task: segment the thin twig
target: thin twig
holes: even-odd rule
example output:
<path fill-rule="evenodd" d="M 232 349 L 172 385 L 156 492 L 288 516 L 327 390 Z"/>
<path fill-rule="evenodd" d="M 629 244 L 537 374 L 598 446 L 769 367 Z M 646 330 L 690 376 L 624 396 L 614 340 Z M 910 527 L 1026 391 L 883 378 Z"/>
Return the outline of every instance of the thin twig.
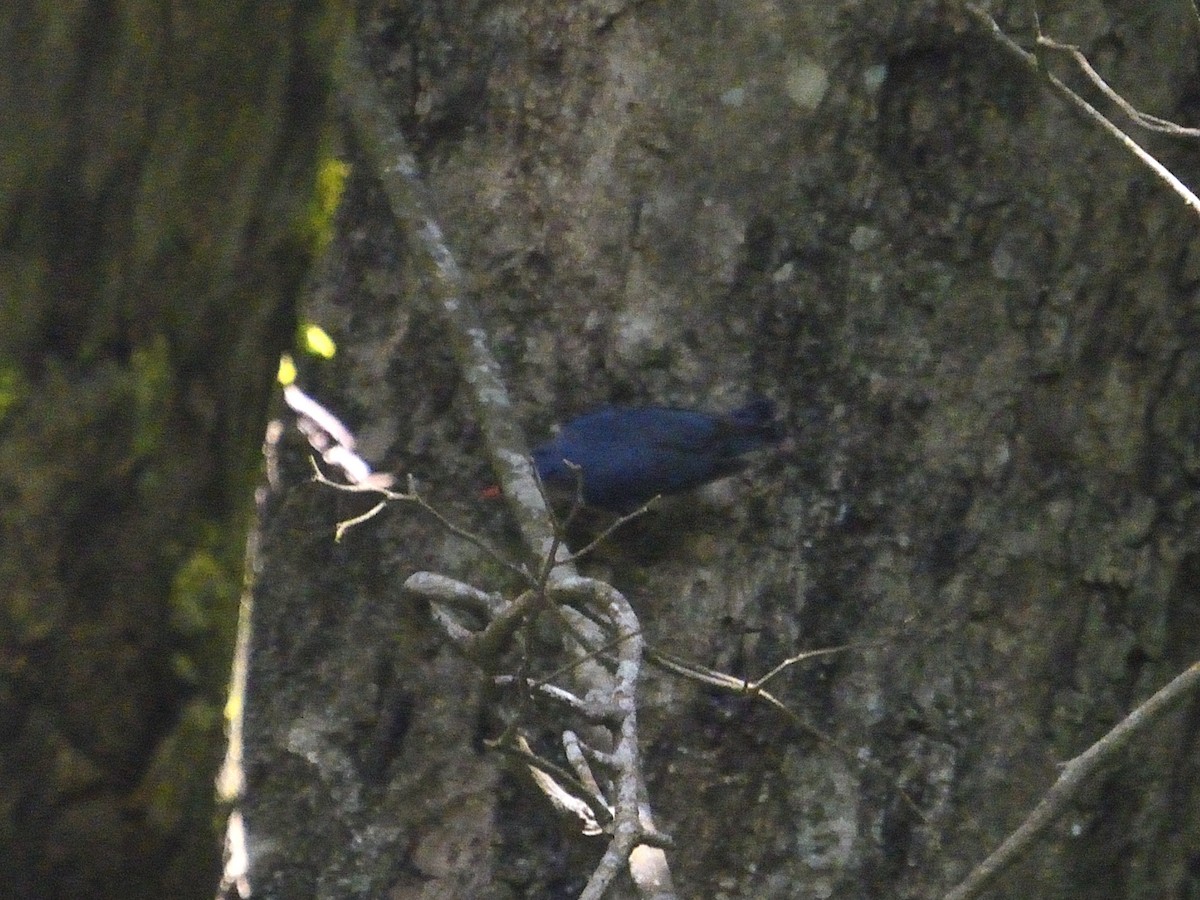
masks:
<path fill-rule="evenodd" d="M 603 718 L 592 705 L 571 692 L 556 685 L 536 682 L 524 675 L 493 675 L 493 683 L 499 687 L 520 686 L 523 696 L 529 696 L 536 693 L 551 702 L 565 708 L 589 721 L 597 720 Z"/>
<path fill-rule="evenodd" d="M 570 561 L 575 562 L 588 555 L 615 533 L 620 528 L 632 521 L 643 516 L 656 506 L 661 499 L 661 495 L 656 495 L 634 511 L 623 515 L 607 527 L 594 539 L 578 551 L 571 554 Z"/>
<path fill-rule="evenodd" d="M 376 493 L 387 501 L 412 503 L 436 519 L 440 526 L 449 533 L 479 548 L 493 560 L 531 585 L 533 581 L 527 569 L 511 560 L 480 536 L 454 523 L 424 498 L 416 488 L 414 476 L 408 475 L 408 492 L 399 492 L 373 484 L 347 484 L 333 481 L 324 475 L 314 459 L 309 457 L 314 471 L 314 481 L 346 493 Z M 347 531 L 378 514 L 387 504 L 382 501 L 365 513 L 339 522 L 335 530 L 335 540 L 340 541 Z"/>
<path fill-rule="evenodd" d="M 803 652 L 787 658 L 781 662 L 752 684 L 755 691 L 761 690 L 764 685 L 787 669 L 797 664 L 812 659 L 857 649 L 875 648 L 882 646 L 881 642 L 867 644 L 842 645 Z"/>
<path fill-rule="evenodd" d="M 806 720 L 762 686 L 791 665 L 810 659 L 841 652 L 880 646 L 876 643 L 867 645 L 846 645 L 797 654 L 776 666 L 762 678 L 752 681 L 682 660 L 654 649 L 648 649 L 646 654 L 649 661 L 663 669 L 682 676 L 738 695 L 760 700 L 775 708 L 797 727 L 843 756 L 857 768 L 876 772 L 885 778 L 892 786 L 902 801 L 921 822 L 929 825 L 929 818 L 907 791 L 897 783 L 895 774 L 873 758 L 864 759 L 840 743 L 832 736 Z"/>
<path fill-rule="evenodd" d="M 1101 127 L 1159 177 L 1164 182 L 1196 213 L 1200 216 L 1200 199 L 1168 169 L 1093 106 L 1081 97 L 1055 75 L 1041 67 L 1036 55 L 1027 51 L 1005 34 L 996 21 L 985 11 L 969 3 L 964 7 L 978 22 L 989 30 L 993 38 L 1015 58 L 1035 74 L 1044 77 L 1059 94 Z"/>
<path fill-rule="evenodd" d="M 1033 844 L 1063 813 L 1091 776 L 1125 750 L 1135 736 L 1147 730 L 1180 701 L 1200 687 L 1200 661 L 1193 664 L 1135 709 L 1105 735 L 1081 754 L 1066 764 L 1058 778 L 1023 823 L 1014 831 L 956 887 L 946 895 L 945 900 L 970 900 L 979 896 L 1014 863 L 1026 854 Z"/>
<path fill-rule="evenodd" d="M 541 772 L 559 786 L 567 795 L 572 796 L 586 804 L 591 811 L 597 828 L 593 833 L 599 833 L 603 825 L 613 820 L 613 812 L 601 799 L 593 795 L 585 784 L 573 773 L 567 769 L 532 752 L 526 740 L 519 735 L 513 740 L 484 741 L 485 745 L 502 753 L 518 759 L 531 768 Z M 578 815 L 578 811 L 568 805 L 564 806 Z M 545 793 L 545 785 L 541 785 Z M 561 804 L 561 800 L 555 800 Z"/>
<path fill-rule="evenodd" d="M 582 663 L 590 659 L 602 656 L 615 648 L 622 642 L 637 635 L 631 634 L 625 634 L 616 637 L 606 644 L 588 651 L 586 657 L 573 659 L 551 673 L 538 679 L 531 681 L 531 685 L 535 687 L 541 684 L 546 684 L 557 678 L 574 670 Z"/>
<path fill-rule="evenodd" d="M 1140 111 L 1108 84 L 1077 46 L 1060 42 L 1043 34 L 1038 25 L 1037 45 L 1068 54 L 1098 89 L 1125 113 L 1135 123 L 1149 130 L 1177 137 L 1200 138 L 1200 129 L 1185 127 L 1166 119 Z"/>

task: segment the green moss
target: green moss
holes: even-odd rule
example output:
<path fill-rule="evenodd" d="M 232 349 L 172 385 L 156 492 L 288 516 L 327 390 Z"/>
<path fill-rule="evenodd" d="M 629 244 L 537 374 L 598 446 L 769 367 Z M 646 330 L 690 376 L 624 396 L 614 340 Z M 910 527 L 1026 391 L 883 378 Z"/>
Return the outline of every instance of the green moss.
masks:
<path fill-rule="evenodd" d="M 5 325 L 0 331 L 0 359 L 7 359 L 16 355 L 20 348 L 26 348 L 33 339 L 46 313 L 44 299 L 46 292 L 46 264 L 44 260 L 30 259 L 16 253 L 1 253 L 0 258 L 0 319 Z M 8 200 L 0 186 L 0 205 Z"/>
<path fill-rule="evenodd" d="M 131 390 L 134 403 L 133 418 L 132 451 L 135 458 L 147 456 L 161 449 L 163 443 L 169 409 L 162 398 L 173 396 L 172 383 L 172 364 L 165 335 L 159 334 L 149 344 L 135 349 L 130 357 L 131 375 Z"/>
<path fill-rule="evenodd" d="M 193 552 L 176 573 L 169 601 L 171 628 L 183 637 L 193 638 L 204 633 L 213 627 L 216 613 L 226 610 L 236 595 L 237 585 L 232 582 L 227 566 L 223 565 L 209 549 L 202 546 Z"/>
<path fill-rule="evenodd" d="M 144 814 L 148 824 L 163 836 L 172 834 L 197 811 L 209 806 L 207 779 L 200 787 L 191 775 L 198 768 L 212 770 L 212 761 L 206 758 L 197 759 L 197 752 L 206 757 L 216 742 L 214 736 L 222 726 L 220 709 L 208 703 L 195 700 L 186 706 L 175 729 L 160 742 L 134 796 L 134 803 Z"/>
<path fill-rule="evenodd" d="M 7 586 L 0 622 L 12 651 L 4 672 L 33 687 L 21 692 L 50 709 L 128 811 L 128 836 L 113 836 L 101 822 L 78 846 L 78 865 L 95 886 L 118 870 L 122 897 L 198 896 L 216 867 L 211 819 L 212 777 L 221 748 L 221 720 L 243 579 L 243 556 L 267 398 L 278 352 L 292 335 L 295 298 L 321 234 L 330 227 L 345 172 L 329 167 L 317 180 L 327 122 L 328 68 L 339 29 L 350 21 L 344 4 L 182 4 L 125 4 L 98 18 L 90 5 L 72 0 L 1 17 L 15 36 L 13 76 L 0 75 L 8 128 L 0 130 L 0 217 L 9 235 L 0 256 L 0 489 L 7 499 L 0 522 L 0 579 Z M 59 813 L 55 786 L 5 771 L 6 789 L 29 793 L 31 806 Z M 38 834 L 0 834 L 0 850 L 26 842 L 33 864 L 59 859 Z M 52 736 L 32 735 L 29 756 L 55 759 Z M 99 895 L 96 890 L 66 890 L 69 874 L 55 870 L 51 893 Z"/>
<path fill-rule="evenodd" d="M 29 644 L 46 639 L 54 633 L 60 622 L 64 604 L 59 596 L 45 592 L 37 592 L 19 584 L 9 586 L 7 603 L 3 611 L 3 624 L 10 637 L 17 643 Z"/>
<path fill-rule="evenodd" d="M 8 412 L 25 392 L 26 388 L 19 372 L 14 366 L 2 365 L 0 369 L 0 423 L 3 422 Z"/>
<path fill-rule="evenodd" d="M 168 620 L 171 631 L 183 641 L 184 647 L 172 657 L 172 668 L 184 681 L 199 688 L 217 709 L 223 703 L 228 675 L 229 658 L 233 647 L 239 597 L 243 584 L 243 575 L 240 544 L 233 546 L 227 535 L 243 533 L 238 529 L 230 532 L 214 523 L 203 524 L 192 550 L 176 569 L 168 601 Z"/>
<path fill-rule="evenodd" d="M 326 156 L 319 163 L 314 195 L 309 207 L 307 219 L 307 228 L 310 233 L 317 252 L 323 252 L 333 239 L 335 218 L 351 169 L 350 164 L 331 156 Z"/>

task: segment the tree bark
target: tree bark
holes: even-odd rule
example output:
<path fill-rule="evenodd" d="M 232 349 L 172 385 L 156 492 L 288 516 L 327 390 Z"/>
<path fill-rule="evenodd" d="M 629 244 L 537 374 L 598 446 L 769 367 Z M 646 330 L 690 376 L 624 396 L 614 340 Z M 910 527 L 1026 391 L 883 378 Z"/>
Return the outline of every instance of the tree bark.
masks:
<path fill-rule="evenodd" d="M 0 344 L 0 572 L 6 594 L 0 614 L 0 810 L 0 895 L 7 897 L 213 897 L 220 860 L 213 785 L 222 745 L 222 717 L 265 410 L 281 350 L 293 341 L 296 300 L 321 224 L 313 179 L 327 116 L 328 75 L 340 12 L 336 3 L 68 4 L 14 0 L 0 10 L 0 110 L 0 288 L 4 326 Z"/>
<path fill-rule="evenodd" d="M 398 122 L 416 147 L 443 229 L 468 275 L 532 440 L 580 410 L 611 401 L 732 408 L 751 393 L 772 396 L 784 409 L 792 442 L 742 475 L 679 499 L 619 534 L 583 569 L 607 577 L 633 599 L 650 645 L 721 671 L 754 679 L 799 650 L 851 644 L 852 650 L 791 668 L 769 687 L 809 728 L 768 706 L 659 673 L 642 684 L 643 759 L 681 897 L 940 897 L 1020 823 L 1070 760 L 1198 657 L 1200 585 L 1196 502 L 1198 253 L 1194 216 L 1124 151 L 1052 95 L 957 3 L 684 3 L 376 4 L 363 18 L 363 35 Z M 306 448 L 293 438 L 282 445 L 283 477 L 266 503 L 247 726 L 250 838 L 271 848 L 250 871 L 257 897 L 576 897 L 604 846 L 557 819 L 523 771 L 488 753 L 484 741 L 504 731 L 505 699 L 451 650 L 399 584 L 415 569 L 435 569 L 493 591 L 516 589 L 501 567 L 408 508 L 393 509 L 332 543 L 333 526 L 367 505 L 306 481 Z M 439 508 L 499 543 L 514 536 L 502 510 L 475 496 L 490 481 L 461 382 L 412 262 L 418 245 L 399 230 L 351 133 L 347 152 L 355 167 L 337 237 L 309 308 L 343 349 L 306 383 L 359 433 L 361 451 L 380 468 L 414 475 Z M 1195 700 L 1090 785 L 995 895 L 1058 898 L 1183 896 L 1195 887 L 1200 829 Z M 1196 59 L 1186 4 L 1095 5 L 1043 16 L 1045 32 L 1078 45 L 1139 108 L 1189 123 Z M 1161 137 L 1136 135 L 1186 182 L 1196 183 L 1194 153 Z M 996 11 L 1008 32 L 1031 44 L 1024 4 Z M 560 721 L 520 719 L 549 753 Z"/>

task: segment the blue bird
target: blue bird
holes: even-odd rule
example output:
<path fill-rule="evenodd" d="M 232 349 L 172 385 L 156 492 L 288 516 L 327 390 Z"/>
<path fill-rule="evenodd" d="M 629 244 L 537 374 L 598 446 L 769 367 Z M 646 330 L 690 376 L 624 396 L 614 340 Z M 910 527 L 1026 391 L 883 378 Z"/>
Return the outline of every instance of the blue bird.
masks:
<path fill-rule="evenodd" d="M 724 415 L 688 409 L 665 407 L 607 407 L 581 416 L 564 425 L 555 438 L 533 449 L 531 457 L 544 484 L 573 490 L 577 478 L 567 461 L 581 468 L 583 500 L 589 505 L 619 512 L 629 512 L 658 494 L 674 494 L 733 474 L 746 466 L 744 455 L 782 440 L 782 424 L 775 419 L 775 405 L 767 399 L 757 399 Z"/>

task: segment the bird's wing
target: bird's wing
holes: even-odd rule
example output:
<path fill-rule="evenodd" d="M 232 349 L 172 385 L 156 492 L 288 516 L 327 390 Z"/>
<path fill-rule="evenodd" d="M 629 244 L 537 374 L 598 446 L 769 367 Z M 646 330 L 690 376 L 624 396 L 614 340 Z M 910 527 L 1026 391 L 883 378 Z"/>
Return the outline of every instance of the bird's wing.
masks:
<path fill-rule="evenodd" d="M 626 428 L 647 444 L 671 453 L 708 454 L 719 447 L 726 427 L 720 418 L 696 411 L 671 408 L 649 408 L 630 411 L 630 418 Z"/>

